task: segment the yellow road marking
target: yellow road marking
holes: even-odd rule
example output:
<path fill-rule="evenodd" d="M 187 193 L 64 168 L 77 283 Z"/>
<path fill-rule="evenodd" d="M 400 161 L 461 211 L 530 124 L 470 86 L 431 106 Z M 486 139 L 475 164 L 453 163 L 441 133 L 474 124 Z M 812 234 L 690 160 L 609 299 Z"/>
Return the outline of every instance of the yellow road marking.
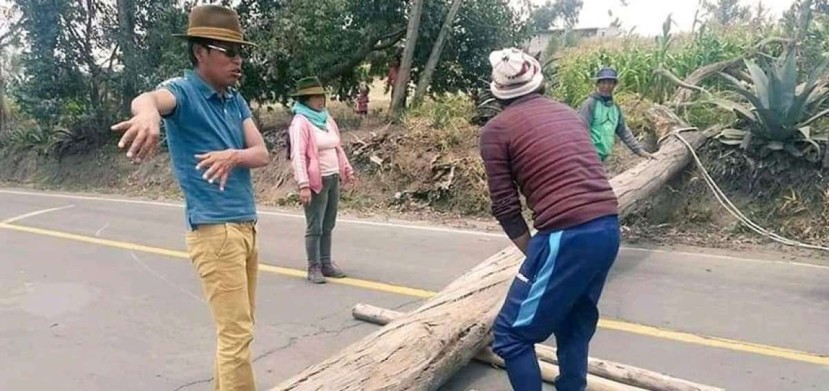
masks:
<path fill-rule="evenodd" d="M 153 254 L 176 258 L 189 259 L 187 252 L 161 248 L 126 242 L 105 239 L 51 230 L 6 223 L 0 223 L 0 228 L 82 242 L 116 248 Z M 349 278 L 342 279 L 330 279 L 329 282 L 366 289 L 420 298 L 428 298 L 433 296 L 435 292 L 359 279 Z M 287 276 L 305 278 L 306 272 L 301 270 L 264 264 L 260 264 L 260 270 Z"/>
<path fill-rule="evenodd" d="M 772 357 L 820 365 L 829 367 L 829 357 L 811 353 L 778 347 L 716 337 L 705 336 L 617 320 L 601 319 L 598 326 L 602 328 L 674 341 Z M 186 252 L 93 237 L 2 222 L 0 229 L 6 229 L 116 248 L 177 258 L 190 259 Z M 334 283 L 371 290 L 425 299 L 433 297 L 437 292 L 353 278 L 329 280 Z M 305 278 L 305 271 L 260 263 L 260 270 L 281 275 L 300 278 Z"/>
<path fill-rule="evenodd" d="M 829 356 L 821 355 L 778 347 L 716 337 L 706 336 L 689 333 L 663 329 L 651 326 L 607 319 L 601 319 L 598 326 L 607 329 L 626 332 L 687 343 L 767 356 L 803 362 L 825 366 L 829 366 Z"/>
<path fill-rule="evenodd" d="M 371 281 L 353 278 L 343 278 L 341 279 L 329 279 L 326 281 L 343 285 L 355 287 L 364 289 L 396 294 L 424 299 L 432 298 L 436 292 L 414 288 Z M 260 270 L 282 275 L 301 278 L 306 278 L 306 271 L 295 269 L 270 265 L 260 263 Z"/>
<path fill-rule="evenodd" d="M 73 205 L 68 205 L 68 206 L 46 209 L 35 211 L 28 213 L 12 217 L 2 221 L 0 221 L 0 224 L 7 224 L 15 222 L 32 217 L 48 213 L 62 210 L 72 208 L 75 206 Z"/>

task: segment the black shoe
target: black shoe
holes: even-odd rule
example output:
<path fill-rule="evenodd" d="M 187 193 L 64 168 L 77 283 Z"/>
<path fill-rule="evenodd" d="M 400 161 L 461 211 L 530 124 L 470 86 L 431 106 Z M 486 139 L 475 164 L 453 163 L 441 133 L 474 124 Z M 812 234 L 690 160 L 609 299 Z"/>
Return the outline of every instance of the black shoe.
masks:
<path fill-rule="evenodd" d="M 308 266 L 307 278 L 311 283 L 318 284 L 324 284 L 326 281 L 322 271 L 322 267 L 318 264 Z"/>
<path fill-rule="evenodd" d="M 321 269 L 322 275 L 326 277 L 339 279 L 341 278 L 345 278 L 346 274 L 338 267 L 333 263 L 323 263 Z"/>

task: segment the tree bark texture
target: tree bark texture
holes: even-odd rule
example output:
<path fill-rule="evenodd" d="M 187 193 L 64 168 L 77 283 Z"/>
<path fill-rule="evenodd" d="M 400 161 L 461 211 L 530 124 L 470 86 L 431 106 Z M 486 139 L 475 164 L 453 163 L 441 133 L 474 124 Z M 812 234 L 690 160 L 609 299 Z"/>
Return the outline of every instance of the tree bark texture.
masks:
<path fill-rule="evenodd" d="M 453 2 L 442 27 L 428 59 L 426 65 L 417 85 L 413 99 L 413 104 L 417 105 L 421 103 L 431 82 L 433 74 L 437 66 L 447 38 L 452 28 L 456 16 L 462 4 L 463 0 L 453 0 Z"/>
<path fill-rule="evenodd" d="M 371 38 L 367 39 L 359 49 L 342 62 L 337 64 L 322 72 L 319 77 L 322 83 L 327 83 L 346 73 L 351 71 L 360 64 L 373 52 L 387 49 L 400 41 L 406 32 L 406 29 L 401 29 L 378 37 L 373 35 Z"/>
<path fill-rule="evenodd" d="M 5 129 L 7 120 L 7 116 L 9 115 L 6 101 L 5 92 L 5 83 L 4 72 L 3 68 L 4 64 L 0 60 L 0 136 Z"/>
<path fill-rule="evenodd" d="M 137 87 L 136 76 L 138 73 L 138 57 L 136 52 L 135 23 L 136 5 L 135 0 L 117 0 L 116 5 L 119 30 L 118 33 L 118 45 L 121 49 L 124 68 L 122 75 L 121 89 L 122 97 L 121 108 L 122 112 L 129 114 L 132 99 L 137 95 L 136 91 Z"/>
<path fill-rule="evenodd" d="M 391 117 L 397 117 L 404 108 L 404 99 L 407 93 L 407 89 L 410 79 L 410 75 L 417 41 L 419 26 L 425 0 L 414 0 L 409 15 L 409 21 L 406 36 L 406 42 L 401 61 L 398 77 L 395 83 L 390 110 Z"/>

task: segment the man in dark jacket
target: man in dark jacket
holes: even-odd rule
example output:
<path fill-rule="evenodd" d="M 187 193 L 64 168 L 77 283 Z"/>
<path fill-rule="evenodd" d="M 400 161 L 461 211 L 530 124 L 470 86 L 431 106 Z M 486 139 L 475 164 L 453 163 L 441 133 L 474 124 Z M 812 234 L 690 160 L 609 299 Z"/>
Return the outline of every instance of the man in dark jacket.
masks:
<path fill-rule="evenodd" d="M 580 114 L 588 126 L 591 138 L 601 160 L 604 161 L 611 155 L 616 135 L 636 154 L 642 157 L 652 158 L 651 154 L 646 151 L 637 141 L 626 124 L 621 109 L 613 99 L 613 94 L 618 82 L 617 72 L 611 68 L 603 68 L 596 74 L 596 91 L 581 105 Z"/>
<path fill-rule="evenodd" d="M 511 385 L 517 391 L 541 391 L 541 376 L 533 344 L 545 341 L 552 334 L 556 336 L 561 373 L 555 384 L 558 391 L 584 390 L 586 386 L 588 346 L 599 322 L 598 303 L 608 272 L 616 257 L 620 242 L 617 199 L 605 175 L 605 170 L 596 153 L 584 123 L 576 111 L 543 95 L 543 78 L 538 61 L 517 49 L 506 49 L 491 53 L 490 60 L 493 68 L 491 90 L 504 107 L 502 112 L 486 124 L 480 137 L 480 150 L 486 169 L 493 213 L 507 234 L 526 257 L 512 285 L 494 325 L 494 351 L 505 360 Z M 532 236 L 522 215 L 519 188 L 533 212 L 534 225 L 538 233 Z"/>

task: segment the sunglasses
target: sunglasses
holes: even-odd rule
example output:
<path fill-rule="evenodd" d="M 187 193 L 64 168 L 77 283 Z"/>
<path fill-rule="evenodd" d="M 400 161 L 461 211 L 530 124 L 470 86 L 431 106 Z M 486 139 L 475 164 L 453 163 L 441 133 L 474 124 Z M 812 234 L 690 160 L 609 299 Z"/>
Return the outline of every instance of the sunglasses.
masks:
<path fill-rule="evenodd" d="M 225 47 L 209 44 L 208 43 L 207 47 L 211 49 L 219 51 L 225 54 L 228 58 L 242 57 L 244 53 L 240 46 L 232 47 Z"/>

